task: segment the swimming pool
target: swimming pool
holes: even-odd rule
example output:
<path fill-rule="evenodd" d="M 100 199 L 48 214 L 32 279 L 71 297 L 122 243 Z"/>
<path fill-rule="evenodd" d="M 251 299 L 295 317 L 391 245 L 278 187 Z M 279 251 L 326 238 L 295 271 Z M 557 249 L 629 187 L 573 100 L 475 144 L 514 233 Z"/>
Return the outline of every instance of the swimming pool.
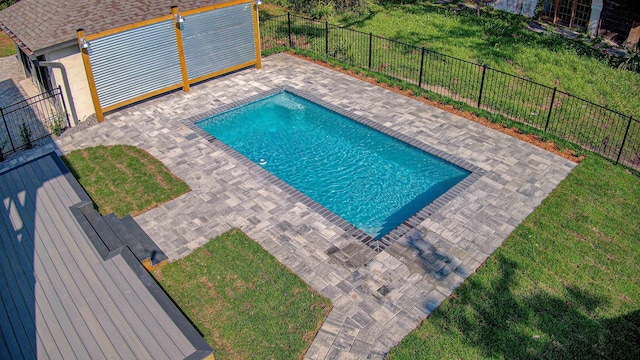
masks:
<path fill-rule="evenodd" d="M 377 241 L 466 178 L 472 172 L 310 101 L 286 91 L 281 91 L 197 122 L 197 126 L 337 215 Z"/>

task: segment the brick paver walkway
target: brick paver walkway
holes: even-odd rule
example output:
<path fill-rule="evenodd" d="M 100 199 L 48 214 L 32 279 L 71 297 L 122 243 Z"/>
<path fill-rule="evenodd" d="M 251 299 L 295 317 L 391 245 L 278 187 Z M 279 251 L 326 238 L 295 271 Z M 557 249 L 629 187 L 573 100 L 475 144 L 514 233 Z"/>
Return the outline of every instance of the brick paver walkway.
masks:
<path fill-rule="evenodd" d="M 137 221 L 173 260 L 183 257 L 212 238 L 234 227 L 241 229 L 316 290 L 332 300 L 334 307 L 306 354 L 307 359 L 352 359 L 381 358 L 447 297 L 499 247 L 509 234 L 567 175 L 575 165 L 553 154 L 444 111 L 283 53 L 264 59 L 262 70 L 249 69 L 194 86 L 190 93 L 176 92 L 107 115 L 105 123 L 60 138 L 56 142 L 62 152 L 100 144 L 131 144 L 147 150 L 192 187 L 191 192 L 137 217 Z M 259 93 L 285 85 L 312 93 L 317 97 L 469 162 L 487 171 L 480 179 L 384 252 L 377 253 L 348 235 L 340 228 L 267 179 L 260 171 L 228 153 L 218 144 L 210 142 L 183 124 L 183 120 Z"/>
<path fill-rule="evenodd" d="M 4 107 L 23 100 L 28 96 L 26 94 L 19 84 L 20 80 L 24 79 L 24 75 L 22 70 L 22 66 L 15 56 L 10 56 L 6 57 L 0 58 L 0 107 Z"/>

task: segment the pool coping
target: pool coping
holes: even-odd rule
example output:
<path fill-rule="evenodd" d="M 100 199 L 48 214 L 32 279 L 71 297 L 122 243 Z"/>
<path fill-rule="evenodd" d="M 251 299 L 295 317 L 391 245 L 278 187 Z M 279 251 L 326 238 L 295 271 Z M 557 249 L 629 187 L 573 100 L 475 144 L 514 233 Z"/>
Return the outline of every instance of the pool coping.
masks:
<path fill-rule="evenodd" d="M 221 149 L 227 154 L 251 170 L 257 173 L 292 197 L 293 201 L 299 201 L 329 221 L 345 231 L 345 235 L 350 236 L 365 244 L 375 251 L 379 253 L 386 249 L 463 192 L 489 172 L 460 158 L 440 150 L 411 137 L 389 128 L 365 117 L 354 113 L 315 96 L 308 92 L 285 85 L 260 92 L 256 94 L 182 120 L 181 123 L 198 135 Z M 300 97 L 338 114 L 421 150 L 457 166 L 469 172 L 465 178 L 379 239 L 375 239 L 292 186 L 288 184 L 264 168 L 249 159 L 199 127 L 197 123 L 241 106 L 246 105 L 283 92 L 287 92 Z"/>

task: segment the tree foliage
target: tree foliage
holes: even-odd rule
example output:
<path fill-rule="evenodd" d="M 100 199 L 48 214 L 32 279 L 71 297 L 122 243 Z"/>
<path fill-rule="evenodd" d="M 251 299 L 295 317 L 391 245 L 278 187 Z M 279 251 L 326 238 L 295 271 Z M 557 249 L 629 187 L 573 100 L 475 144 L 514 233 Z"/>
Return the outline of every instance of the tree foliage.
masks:
<path fill-rule="evenodd" d="M 1 10 L 9 6 L 10 6 L 19 1 L 20 0 L 0 0 L 0 10 Z"/>
<path fill-rule="evenodd" d="M 332 8 L 339 12 L 352 11 L 356 11 L 365 6 L 366 0 L 276 0 L 271 2 L 280 4 L 281 5 L 288 5 L 291 9 L 295 11 L 309 13 L 318 8 Z"/>

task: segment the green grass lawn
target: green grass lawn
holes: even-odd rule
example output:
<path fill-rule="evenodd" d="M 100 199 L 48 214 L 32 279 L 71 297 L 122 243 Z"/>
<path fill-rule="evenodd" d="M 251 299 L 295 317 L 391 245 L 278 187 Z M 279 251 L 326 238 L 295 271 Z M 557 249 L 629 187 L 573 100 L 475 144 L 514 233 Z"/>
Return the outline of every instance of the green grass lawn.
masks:
<path fill-rule="evenodd" d="M 583 359 L 640 359 L 640 225 L 640 178 L 596 156 L 589 156 L 511 235 L 498 250 L 437 309 L 423 323 L 392 350 L 389 359 L 426 359 L 430 358 L 473 359 L 483 358 L 534 359 L 544 358 Z"/>
<path fill-rule="evenodd" d="M 233 230 L 212 240 L 186 257 L 154 271 L 154 275 L 168 293 L 203 334 L 205 339 L 213 348 L 217 359 L 298 359 L 302 357 L 331 308 L 330 301 L 319 295 L 257 244 L 238 230 Z"/>
<path fill-rule="evenodd" d="M 170 173 L 162 163 L 143 150 L 135 147 L 122 145 L 108 147 L 100 146 L 73 151 L 62 158 L 73 174 L 93 200 L 101 214 L 115 213 L 119 217 L 130 215 L 134 216 L 147 210 L 177 197 L 189 191 L 188 185 Z"/>
<path fill-rule="evenodd" d="M 576 41 L 565 40 L 555 35 L 540 35 L 526 30 L 527 18 L 500 12 L 486 10 L 480 18 L 472 10 L 454 13 L 449 9 L 433 6 L 428 1 L 417 4 L 381 6 L 370 6 L 370 11 L 363 16 L 343 18 L 342 22 L 352 28 L 418 46 L 473 62 L 486 64 L 493 68 L 524 77 L 567 92 L 624 113 L 640 117 L 640 96 L 630 96 L 640 93 L 640 74 L 611 68 L 597 52 Z"/>
<path fill-rule="evenodd" d="M 0 57 L 4 57 L 16 54 L 16 51 L 15 46 L 12 40 L 4 32 L 0 31 Z"/>

